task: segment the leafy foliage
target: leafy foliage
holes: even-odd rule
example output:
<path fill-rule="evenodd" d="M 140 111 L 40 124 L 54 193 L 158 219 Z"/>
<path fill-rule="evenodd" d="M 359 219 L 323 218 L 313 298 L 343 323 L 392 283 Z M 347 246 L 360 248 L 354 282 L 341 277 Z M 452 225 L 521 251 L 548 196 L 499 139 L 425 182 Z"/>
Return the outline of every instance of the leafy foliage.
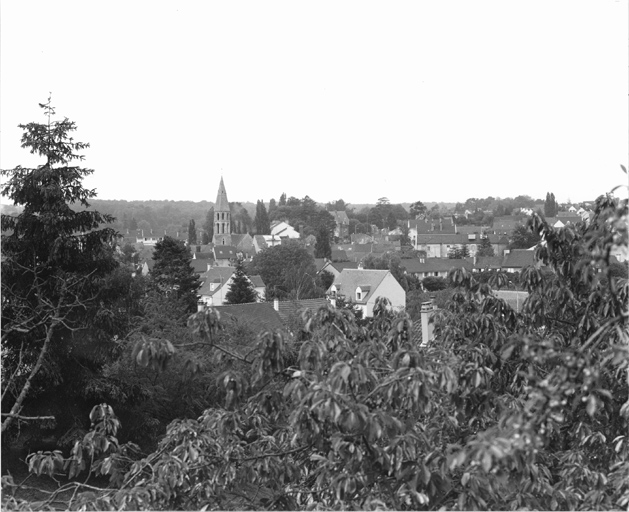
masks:
<path fill-rule="evenodd" d="M 479 257 L 493 257 L 495 254 L 494 249 L 488 237 L 482 238 L 477 250 L 476 255 Z"/>

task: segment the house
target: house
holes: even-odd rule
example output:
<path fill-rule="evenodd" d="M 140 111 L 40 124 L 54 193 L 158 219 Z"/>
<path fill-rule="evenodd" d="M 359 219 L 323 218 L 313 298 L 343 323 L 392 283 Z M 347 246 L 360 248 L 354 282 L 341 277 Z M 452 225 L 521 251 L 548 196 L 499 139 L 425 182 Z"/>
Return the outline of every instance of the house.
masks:
<path fill-rule="evenodd" d="M 295 317 L 299 316 L 303 311 L 308 310 L 314 313 L 322 307 L 329 307 L 329 302 L 327 298 L 316 298 L 314 299 L 309 299 L 280 301 L 276 298 L 273 303 L 273 307 L 280 317 L 284 325 L 289 326 L 294 321 Z"/>
<path fill-rule="evenodd" d="M 535 261 L 535 251 L 528 249 L 515 249 L 510 251 L 506 251 L 502 265 L 502 270 L 510 273 L 519 272 L 526 267 L 533 266 L 540 268 L 541 264 Z"/>
<path fill-rule="evenodd" d="M 271 226 L 271 235 L 277 238 L 282 238 L 299 239 L 301 234 L 297 231 L 285 221 L 281 221 L 279 222 L 274 222 Z"/>
<path fill-rule="evenodd" d="M 201 274 L 202 284 L 197 294 L 199 295 L 199 301 L 207 305 L 214 306 L 225 304 L 225 296 L 230 289 L 232 280 L 235 270 L 233 267 L 218 266 L 209 269 L 205 273 Z M 266 287 L 260 276 L 255 275 L 253 276 L 248 276 L 258 294 L 258 301 L 262 301 L 265 299 Z"/>
<path fill-rule="evenodd" d="M 439 277 L 446 278 L 450 270 L 454 268 L 466 268 L 471 271 L 473 266 L 473 262 L 470 258 L 460 259 L 436 258 L 422 258 L 418 259 L 403 260 L 403 264 L 407 273 L 415 276 L 421 280 L 427 277 Z"/>
<path fill-rule="evenodd" d="M 494 234 L 505 235 L 509 236 L 514 230 L 518 225 L 524 225 L 526 221 L 524 216 L 503 216 L 499 217 L 494 217 L 493 225 L 490 231 Z"/>
<path fill-rule="evenodd" d="M 406 306 L 406 294 L 402 287 L 388 270 L 378 270 L 350 269 L 344 268 L 327 291 L 333 305 L 337 297 L 342 297 L 348 302 L 352 302 L 356 308 L 362 310 L 364 318 L 373 316 L 373 309 L 377 298 L 382 297 L 389 300 L 393 309 L 398 311 Z"/>
<path fill-rule="evenodd" d="M 331 273 L 335 278 L 339 276 L 343 269 L 347 268 L 352 269 L 358 269 L 360 264 L 357 262 L 344 261 L 342 262 L 336 262 L 328 261 L 317 273 L 324 271 Z"/>
<path fill-rule="evenodd" d="M 213 253 L 215 264 L 215 266 L 225 267 L 230 266 L 234 263 L 237 258 L 236 248 L 232 246 L 220 245 L 216 245 L 213 249 Z"/>
<path fill-rule="evenodd" d="M 334 232 L 334 236 L 338 238 L 346 238 L 349 234 L 349 219 L 345 211 L 332 211 L 328 212 L 335 218 L 336 226 Z"/>
<path fill-rule="evenodd" d="M 191 261 L 191 265 L 193 268 L 195 273 L 200 274 L 201 274 L 207 271 L 211 266 L 211 260 L 207 259 L 194 259 L 194 257 Z"/>
<path fill-rule="evenodd" d="M 284 328 L 282 320 L 280 316 L 271 303 L 265 302 L 255 302 L 257 303 L 235 304 L 228 304 L 216 306 L 216 310 L 221 316 L 221 322 L 232 322 L 247 326 L 252 329 L 255 333 L 260 334 L 266 331 L 271 332 Z"/>

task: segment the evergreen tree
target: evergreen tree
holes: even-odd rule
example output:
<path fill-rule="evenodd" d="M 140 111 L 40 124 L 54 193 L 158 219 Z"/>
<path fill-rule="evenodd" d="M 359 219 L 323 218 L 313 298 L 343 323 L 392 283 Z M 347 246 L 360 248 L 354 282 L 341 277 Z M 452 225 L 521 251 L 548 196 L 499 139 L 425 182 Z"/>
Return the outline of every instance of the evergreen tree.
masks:
<path fill-rule="evenodd" d="M 488 237 L 486 237 L 481 239 L 481 242 L 478 248 L 476 255 L 480 257 L 491 257 L 495 255 L 493 247 Z"/>
<path fill-rule="evenodd" d="M 83 187 L 82 180 L 95 171 L 72 164 L 84 158 L 77 152 L 90 147 L 87 143 L 75 142 L 70 134 L 77 129 L 75 123 L 66 118 L 61 121 L 52 120 L 55 112 L 49 100 L 41 106 L 47 119 L 45 124 L 33 122 L 19 127 L 24 130 L 21 141 L 23 147 L 44 158 L 46 162 L 35 168 L 18 167 L 0 171 L 0 175 L 5 179 L 0 193 L 24 209 L 19 215 L 1 215 L 2 280 L 2 326 L 3 378 L 2 389 L 3 433 L 18 416 L 33 387 L 40 390 L 51 386 L 51 377 L 63 381 L 65 365 L 54 359 L 54 353 L 67 348 L 73 332 L 83 329 L 89 322 L 87 315 L 101 301 L 102 279 L 118 265 L 113 256 L 116 233 L 113 229 L 99 226 L 115 221 L 112 216 L 89 210 L 89 201 L 97 192 Z M 47 381 L 40 381 L 40 370 L 46 369 Z"/>
<path fill-rule="evenodd" d="M 214 231 L 214 207 L 211 207 L 206 214 L 206 219 L 203 228 L 208 237 L 209 241 L 211 241 L 213 237 Z"/>
<path fill-rule="evenodd" d="M 195 245 L 197 242 L 197 236 L 195 223 L 194 219 L 191 219 L 188 226 L 188 241 L 189 245 Z"/>
<path fill-rule="evenodd" d="M 547 193 L 544 205 L 544 217 L 556 217 L 558 210 L 558 204 L 555 198 L 554 193 Z"/>
<path fill-rule="evenodd" d="M 210 243 L 210 238 L 208 234 L 204 229 L 202 232 L 201 244 L 206 245 Z"/>
<path fill-rule="evenodd" d="M 321 226 L 317 231 L 315 247 L 315 258 L 326 258 L 331 259 L 331 254 L 330 237 L 329 230 L 325 226 Z"/>
<path fill-rule="evenodd" d="M 282 193 L 279 200 L 279 206 L 285 206 L 287 203 L 287 198 L 286 193 Z"/>
<path fill-rule="evenodd" d="M 185 303 L 189 311 L 196 311 L 197 299 L 196 292 L 200 286 L 199 277 L 195 273 L 191 265 L 192 256 L 189 250 L 182 241 L 167 236 L 156 244 L 153 256 L 155 264 L 150 274 L 155 287 L 159 292 L 179 298 Z"/>
<path fill-rule="evenodd" d="M 272 214 L 277 208 L 277 205 L 275 199 L 272 198 L 270 201 L 269 206 L 268 213 L 270 219 Z"/>
<path fill-rule="evenodd" d="M 256 232 L 256 234 L 270 234 L 270 222 L 268 214 L 265 206 L 263 200 L 258 200 L 256 207 L 256 213 L 254 221 Z"/>
<path fill-rule="evenodd" d="M 236 265 L 235 273 L 232 278 L 230 289 L 225 296 L 226 303 L 231 304 L 239 304 L 257 302 L 258 295 L 253 284 L 245 272 L 243 263 L 240 259 Z"/>

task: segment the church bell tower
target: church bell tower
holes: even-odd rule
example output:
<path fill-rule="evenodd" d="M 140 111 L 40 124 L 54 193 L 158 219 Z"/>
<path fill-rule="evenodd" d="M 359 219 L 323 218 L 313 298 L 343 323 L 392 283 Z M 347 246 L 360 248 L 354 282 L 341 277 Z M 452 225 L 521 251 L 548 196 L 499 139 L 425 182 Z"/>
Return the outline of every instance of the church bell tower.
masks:
<path fill-rule="evenodd" d="M 214 239 L 215 243 L 219 243 L 219 240 L 225 240 L 225 238 L 230 238 L 231 230 L 231 214 L 223 179 L 221 176 L 216 202 L 214 209 Z M 227 235 L 227 237 L 222 237 L 222 235 Z"/>

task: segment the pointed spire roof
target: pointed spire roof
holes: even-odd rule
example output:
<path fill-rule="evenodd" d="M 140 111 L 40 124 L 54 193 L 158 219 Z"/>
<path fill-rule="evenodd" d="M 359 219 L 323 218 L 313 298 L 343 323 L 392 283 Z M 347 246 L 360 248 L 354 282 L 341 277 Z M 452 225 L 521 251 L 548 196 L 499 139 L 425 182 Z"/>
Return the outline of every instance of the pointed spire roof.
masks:
<path fill-rule="evenodd" d="M 225 186 L 223 181 L 223 177 L 221 176 L 217 197 L 215 205 L 215 212 L 222 211 L 226 212 L 230 211 L 229 203 L 227 197 Z"/>

